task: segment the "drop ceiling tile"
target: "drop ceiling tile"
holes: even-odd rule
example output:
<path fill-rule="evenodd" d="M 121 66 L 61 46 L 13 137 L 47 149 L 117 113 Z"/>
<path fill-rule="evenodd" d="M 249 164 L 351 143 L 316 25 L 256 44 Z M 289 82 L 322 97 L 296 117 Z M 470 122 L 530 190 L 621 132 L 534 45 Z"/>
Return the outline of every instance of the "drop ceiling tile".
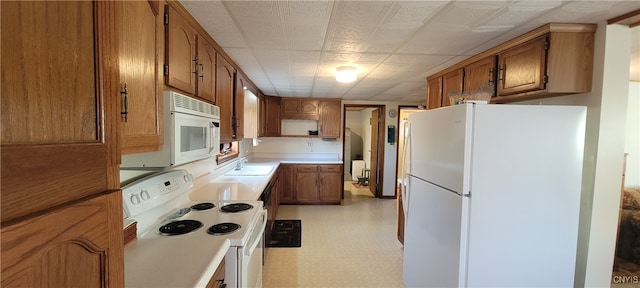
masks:
<path fill-rule="evenodd" d="M 218 1 L 183 1 L 181 3 L 185 8 L 203 27 L 218 44 L 225 44 L 221 47 L 247 47 L 247 45 L 242 34 L 228 13 L 222 2 Z"/>

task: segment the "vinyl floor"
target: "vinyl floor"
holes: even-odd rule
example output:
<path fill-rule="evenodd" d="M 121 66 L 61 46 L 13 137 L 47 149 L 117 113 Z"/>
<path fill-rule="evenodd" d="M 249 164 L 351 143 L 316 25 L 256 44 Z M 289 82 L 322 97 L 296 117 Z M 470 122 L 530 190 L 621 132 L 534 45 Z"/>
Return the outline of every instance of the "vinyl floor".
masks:
<path fill-rule="evenodd" d="M 341 205 L 280 205 L 276 219 L 302 219 L 302 248 L 268 248 L 266 262 L 263 268 L 263 287 L 404 287 L 402 280 L 402 246 L 396 237 L 397 209 L 397 199 L 377 199 L 365 191 L 369 187 L 364 187 L 353 191 L 350 182 L 345 182 L 345 198 Z"/>

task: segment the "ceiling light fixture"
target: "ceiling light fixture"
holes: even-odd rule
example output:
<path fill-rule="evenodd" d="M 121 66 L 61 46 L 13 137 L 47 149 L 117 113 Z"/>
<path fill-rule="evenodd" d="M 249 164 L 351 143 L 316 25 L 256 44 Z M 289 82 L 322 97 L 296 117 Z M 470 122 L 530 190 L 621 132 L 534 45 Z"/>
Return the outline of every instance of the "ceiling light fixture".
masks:
<path fill-rule="evenodd" d="M 342 66 L 337 68 L 336 69 L 336 81 L 343 83 L 348 83 L 356 81 L 357 77 L 357 68 L 352 66 Z"/>

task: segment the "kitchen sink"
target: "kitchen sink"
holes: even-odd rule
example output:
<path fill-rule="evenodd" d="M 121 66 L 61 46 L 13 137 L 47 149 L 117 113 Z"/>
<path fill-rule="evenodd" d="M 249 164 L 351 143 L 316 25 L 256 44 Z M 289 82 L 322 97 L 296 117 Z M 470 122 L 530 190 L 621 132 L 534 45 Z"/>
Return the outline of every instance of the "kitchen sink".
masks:
<path fill-rule="evenodd" d="M 227 176 L 266 176 L 270 174 L 272 172 L 273 168 L 272 166 L 244 166 L 243 168 L 239 170 L 235 170 L 235 169 L 230 171 L 225 174 Z"/>

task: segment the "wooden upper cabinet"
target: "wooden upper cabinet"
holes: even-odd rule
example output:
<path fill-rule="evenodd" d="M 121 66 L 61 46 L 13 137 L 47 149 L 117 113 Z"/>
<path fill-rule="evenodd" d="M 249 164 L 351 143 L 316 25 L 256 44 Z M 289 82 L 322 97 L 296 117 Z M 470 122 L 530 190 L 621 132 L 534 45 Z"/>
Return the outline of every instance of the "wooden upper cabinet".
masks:
<path fill-rule="evenodd" d="M 244 138 L 244 129 L 245 123 L 244 124 L 245 115 L 244 117 L 245 107 L 245 81 L 243 77 L 240 73 L 236 73 L 234 93 L 233 118 L 234 134 L 234 138 L 240 140 Z"/>
<path fill-rule="evenodd" d="M 121 116 L 120 112 L 119 51 L 116 19 L 117 3 L 112 1 L 0 1 L 1 76 L 0 92 L 1 110 L 1 215 L 0 245 L 2 258 L 0 279 L 2 287 L 124 287 L 124 261 L 122 229 L 122 202 L 119 177 Z"/>
<path fill-rule="evenodd" d="M 196 82 L 197 92 L 195 95 L 211 103 L 216 103 L 216 52 L 212 45 L 207 42 L 203 37 L 196 35 L 197 43 L 197 58 L 196 65 L 197 77 Z"/>
<path fill-rule="evenodd" d="M 326 138 L 340 138 L 341 110 L 341 102 L 338 100 L 333 101 L 323 100 L 319 102 L 319 115 L 318 128 L 319 137 Z"/>
<path fill-rule="evenodd" d="M 545 88 L 546 54 L 547 37 L 543 36 L 498 54 L 499 64 L 498 86 L 497 91 L 500 96 L 508 95 L 536 90 L 540 90 Z"/>
<path fill-rule="evenodd" d="M 220 54 L 217 55 L 216 70 L 216 98 L 217 100 L 216 105 L 220 107 L 220 131 L 221 141 L 231 141 L 234 139 L 233 118 L 234 82 L 235 70 Z"/>
<path fill-rule="evenodd" d="M 265 112 L 264 125 L 265 131 L 264 136 L 269 137 L 279 137 L 281 134 L 281 98 L 272 96 L 265 96 Z"/>
<path fill-rule="evenodd" d="M 441 107 L 442 103 L 442 76 L 434 78 L 427 80 L 427 109 L 432 109 Z"/>
<path fill-rule="evenodd" d="M 116 1 L 117 13 L 118 34 L 121 38 L 119 42 L 119 59 L 121 90 L 121 100 L 123 104 L 121 112 L 125 112 L 120 119 L 122 127 L 122 154 L 139 153 L 160 150 L 163 143 L 162 109 L 161 66 L 160 56 L 163 37 L 163 30 L 161 7 L 158 1 Z"/>
<path fill-rule="evenodd" d="M 462 68 L 455 70 L 448 73 L 443 76 L 443 85 L 442 102 L 441 106 L 444 107 L 451 105 L 455 103 L 450 103 L 449 96 L 455 94 L 463 92 L 463 78 L 464 72 Z"/>
<path fill-rule="evenodd" d="M 474 56 L 435 74 L 428 77 L 428 92 L 436 91 L 430 87 L 437 87 L 437 83 L 431 81 L 443 76 L 442 106 L 448 106 L 448 93 L 453 91 L 462 92 L 471 92 L 484 89 L 490 81 L 495 84 L 495 90 L 490 86 L 490 91 L 496 94 L 491 98 L 491 103 L 503 103 L 578 93 L 586 93 L 592 90 L 594 36 L 598 25 L 592 24 L 549 23 Z M 436 97 L 429 95 L 427 100 L 428 106 L 435 106 Z M 497 66 L 492 70 L 495 64 L 497 60 Z M 464 73 L 458 73 L 462 69 Z"/>
<path fill-rule="evenodd" d="M 2 271 L 2 287 L 124 287 L 124 262 L 122 224 L 122 194 L 120 190 L 59 209 L 43 215 L 9 225 L 3 225 L 1 229 Z"/>
<path fill-rule="evenodd" d="M 258 100 L 258 129 L 257 133 L 258 137 L 262 137 L 266 136 L 266 98 L 263 94 L 259 93 L 257 96 Z"/>
<path fill-rule="evenodd" d="M 165 67 L 166 84 L 173 87 L 181 90 L 190 95 L 195 95 L 196 89 L 195 83 L 196 47 L 196 32 L 182 16 L 172 7 L 167 5 L 165 9 L 166 17 L 166 50 L 165 54 L 167 67 Z"/>
<path fill-rule="evenodd" d="M 282 98 L 282 119 L 296 119 L 317 120 L 319 116 L 319 100 L 312 100 L 297 98 Z"/>
<path fill-rule="evenodd" d="M 464 67 L 464 85 L 463 92 L 491 92 L 493 96 L 495 96 L 497 63 L 496 62 L 497 57 L 495 56 L 490 56 L 475 62 Z"/>
<path fill-rule="evenodd" d="M 119 80 L 118 53 L 116 30 L 115 3 L 103 1 L 0 1 L 2 77 L 0 95 L 2 120 L 1 131 L 1 215 L 3 222 L 88 196 L 120 188 L 119 175 L 120 152 L 119 143 L 121 97 Z"/>

